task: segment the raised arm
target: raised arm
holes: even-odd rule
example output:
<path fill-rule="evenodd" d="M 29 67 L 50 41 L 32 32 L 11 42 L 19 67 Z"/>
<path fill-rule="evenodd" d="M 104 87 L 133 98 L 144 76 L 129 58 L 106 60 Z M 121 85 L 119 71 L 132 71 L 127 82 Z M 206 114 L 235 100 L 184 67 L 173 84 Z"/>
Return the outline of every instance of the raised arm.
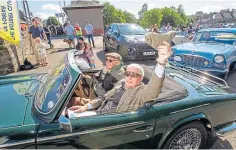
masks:
<path fill-rule="evenodd" d="M 152 74 L 152 76 L 149 82 L 146 87 L 142 90 L 140 90 L 137 94 L 137 98 L 138 98 L 142 101 L 143 105 L 144 103 L 156 98 L 157 98 L 161 91 L 164 79 L 164 73 L 165 67 L 167 63 L 168 59 L 172 54 L 173 53 L 171 49 L 170 45 L 168 42 L 164 42 L 165 46 L 159 46 L 158 49 L 158 56 L 159 56 L 157 60 L 157 64 Z"/>

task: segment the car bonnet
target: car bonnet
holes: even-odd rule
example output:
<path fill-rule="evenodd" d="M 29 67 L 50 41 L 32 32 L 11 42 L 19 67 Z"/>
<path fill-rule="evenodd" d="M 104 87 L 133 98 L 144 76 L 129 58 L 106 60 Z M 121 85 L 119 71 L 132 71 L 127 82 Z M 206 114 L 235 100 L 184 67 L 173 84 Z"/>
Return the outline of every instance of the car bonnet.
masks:
<path fill-rule="evenodd" d="M 22 125 L 24 120 L 25 111 L 28 103 L 28 100 L 25 95 L 32 86 L 33 85 L 37 85 L 37 79 L 40 75 L 23 75 L 21 76 L 8 76 L 0 77 L 0 92 L 1 96 L 0 101 L 1 102 L 0 109 L 0 115 L 1 119 L 0 124 L 0 128 Z"/>

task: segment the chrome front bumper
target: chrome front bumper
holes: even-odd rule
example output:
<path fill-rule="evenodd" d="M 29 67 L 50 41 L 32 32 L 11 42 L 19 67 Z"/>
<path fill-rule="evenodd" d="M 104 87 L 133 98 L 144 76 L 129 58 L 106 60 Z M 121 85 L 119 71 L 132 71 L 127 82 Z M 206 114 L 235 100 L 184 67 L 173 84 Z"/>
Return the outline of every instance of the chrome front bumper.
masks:
<path fill-rule="evenodd" d="M 220 129 L 216 132 L 216 136 L 217 135 L 221 137 L 223 137 L 233 134 L 236 130 L 236 122 L 234 122 Z"/>

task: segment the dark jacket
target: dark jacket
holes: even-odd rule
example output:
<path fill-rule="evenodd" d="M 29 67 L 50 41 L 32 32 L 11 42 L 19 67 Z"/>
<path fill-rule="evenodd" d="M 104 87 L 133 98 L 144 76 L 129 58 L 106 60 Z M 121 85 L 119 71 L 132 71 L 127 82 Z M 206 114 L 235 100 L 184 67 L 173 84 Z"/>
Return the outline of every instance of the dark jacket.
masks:
<path fill-rule="evenodd" d="M 119 65 L 113 68 L 112 69 L 110 72 L 106 71 L 106 69 L 105 68 L 101 70 L 101 71 L 96 74 L 95 75 L 96 81 L 93 81 L 92 83 L 94 87 L 95 92 L 97 96 L 102 96 L 108 91 L 112 89 L 120 80 L 124 78 L 124 70 L 122 66 L 122 64 Z"/>

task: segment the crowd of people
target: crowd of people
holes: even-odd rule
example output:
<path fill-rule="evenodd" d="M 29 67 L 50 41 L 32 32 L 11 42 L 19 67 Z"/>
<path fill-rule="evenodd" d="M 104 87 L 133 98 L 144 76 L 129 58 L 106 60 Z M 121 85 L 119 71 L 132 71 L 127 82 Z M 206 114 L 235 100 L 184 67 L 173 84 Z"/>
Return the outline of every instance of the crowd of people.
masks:
<path fill-rule="evenodd" d="M 54 36 L 66 34 L 66 38 L 62 41 L 69 43 L 68 44 L 70 48 L 75 48 L 78 50 L 82 50 L 84 51 L 84 55 L 89 62 L 92 68 L 95 67 L 92 49 L 92 44 L 94 48 L 95 47 L 94 38 L 93 39 L 94 30 L 92 25 L 87 20 L 84 30 L 85 30 L 85 34 L 84 35 L 87 36 L 89 43 L 86 43 L 83 36 L 83 31 L 82 27 L 77 23 L 73 27 L 69 21 L 65 23 L 63 27 L 61 26 L 47 26 L 46 24 L 42 24 L 36 16 L 32 21 L 32 26 L 29 27 L 29 32 L 31 39 L 31 45 L 36 62 L 35 66 L 47 66 L 46 46 L 46 43 L 49 44 L 50 48 L 53 48 L 54 46 L 52 43 L 52 37 Z M 74 41 L 76 40 L 77 42 Z"/>
<path fill-rule="evenodd" d="M 77 23 L 76 22 L 75 26 L 71 25 L 71 24 L 68 20 L 64 25 L 64 32 L 66 35 L 67 36 L 66 39 L 63 40 L 68 43 L 70 48 L 76 47 L 75 46 L 75 40 L 76 38 L 78 44 L 79 38 L 83 36 L 83 34 L 81 26 Z M 93 47 L 95 47 L 94 38 L 94 30 L 93 26 L 88 22 L 90 21 L 86 21 L 86 24 L 84 29 L 85 31 L 85 36 L 87 36 L 89 43 L 93 45 Z"/>
<path fill-rule="evenodd" d="M 149 32 L 164 33 L 166 33 L 172 30 L 172 25 L 171 27 L 170 23 L 167 23 L 167 25 L 163 24 L 161 28 L 159 29 L 157 24 L 152 25 L 149 30 Z"/>

